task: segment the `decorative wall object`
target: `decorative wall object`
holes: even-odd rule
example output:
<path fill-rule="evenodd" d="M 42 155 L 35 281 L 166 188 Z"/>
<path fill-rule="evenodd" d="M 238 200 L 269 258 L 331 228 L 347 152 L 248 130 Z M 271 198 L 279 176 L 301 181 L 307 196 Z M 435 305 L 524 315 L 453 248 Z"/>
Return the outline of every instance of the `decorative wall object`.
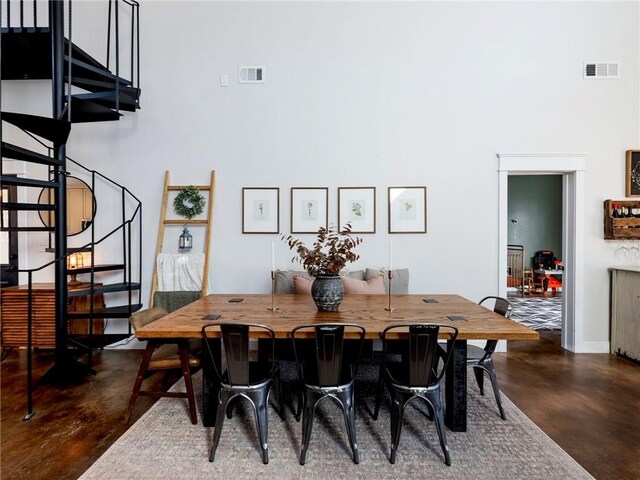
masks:
<path fill-rule="evenodd" d="M 640 150 L 628 150 L 626 153 L 626 194 L 627 197 L 640 197 Z"/>
<path fill-rule="evenodd" d="M 317 234 L 320 228 L 328 229 L 328 188 L 324 187 L 291 187 L 291 233 L 308 233 Z"/>
<path fill-rule="evenodd" d="M 375 187 L 338 187 L 338 226 L 342 230 L 347 223 L 351 223 L 351 232 L 356 233 L 376 233 L 376 191 Z"/>
<path fill-rule="evenodd" d="M 242 225 L 242 233 L 246 234 L 255 233 L 278 234 L 280 229 L 279 214 L 279 188 L 275 187 L 247 187 L 242 189 L 242 210 L 243 214 Z"/>
<path fill-rule="evenodd" d="M 405 187 L 388 187 L 388 211 L 389 233 L 426 233 L 426 186 L 409 186 Z"/>

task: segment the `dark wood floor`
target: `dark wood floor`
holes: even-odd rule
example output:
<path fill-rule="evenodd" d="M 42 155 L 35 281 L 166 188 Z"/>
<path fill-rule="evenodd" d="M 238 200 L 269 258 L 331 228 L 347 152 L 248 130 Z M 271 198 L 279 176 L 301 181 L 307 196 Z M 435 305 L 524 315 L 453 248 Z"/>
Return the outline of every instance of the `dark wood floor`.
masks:
<path fill-rule="evenodd" d="M 617 357 L 599 354 L 573 354 L 559 348 L 559 333 L 544 333 L 540 342 L 510 342 L 508 354 L 496 354 L 496 365 L 502 389 L 530 418 L 597 479 L 637 480 L 640 476 L 640 367 Z M 25 411 L 24 392 L 25 352 L 13 351 L 1 365 L 1 445 L 1 477 L 9 479 L 76 479 L 127 429 L 121 421 L 141 355 L 140 351 L 112 351 L 99 352 L 95 358 L 96 376 L 64 389 L 48 386 L 37 390 L 34 397 L 36 414 L 29 422 L 20 421 Z M 151 406 L 154 400 L 141 397 L 132 418 L 131 425 Z M 40 355 L 37 364 L 38 376 L 45 371 L 51 360 L 48 355 Z"/>

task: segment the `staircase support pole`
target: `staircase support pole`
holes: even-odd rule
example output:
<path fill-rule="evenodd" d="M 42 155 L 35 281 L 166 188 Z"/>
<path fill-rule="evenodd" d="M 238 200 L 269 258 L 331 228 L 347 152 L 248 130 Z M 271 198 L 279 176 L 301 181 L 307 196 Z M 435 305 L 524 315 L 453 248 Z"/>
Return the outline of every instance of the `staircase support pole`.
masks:
<path fill-rule="evenodd" d="M 65 95 L 64 88 L 64 5 L 62 0 L 49 0 L 50 25 L 52 40 L 52 101 L 53 117 L 59 119 L 63 116 Z M 54 167 L 55 180 L 59 183 L 59 187 L 56 191 L 55 230 L 55 254 L 57 259 L 67 254 L 67 244 L 66 171 L 66 143 L 56 143 L 54 145 L 54 157 L 59 160 L 60 164 Z M 55 319 L 56 323 L 55 334 L 56 344 L 55 357 L 56 365 L 59 369 L 68 363 L 67 338 L 67 286 L 66 261 L 58 261 L 55 265 Z"/>

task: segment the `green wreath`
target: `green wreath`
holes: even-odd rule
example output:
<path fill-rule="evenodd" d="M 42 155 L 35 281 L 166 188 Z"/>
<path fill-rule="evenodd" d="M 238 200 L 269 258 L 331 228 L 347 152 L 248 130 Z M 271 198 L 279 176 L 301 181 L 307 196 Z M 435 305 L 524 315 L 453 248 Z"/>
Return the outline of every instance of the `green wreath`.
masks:
<path fill-rule="evenodd" d="M 195 186 L 187 186 L 180 190 L 173 203 L 174 211 L 176 214 L 189 220 L 203 212 L 205 204 L 205 198 Z"/>

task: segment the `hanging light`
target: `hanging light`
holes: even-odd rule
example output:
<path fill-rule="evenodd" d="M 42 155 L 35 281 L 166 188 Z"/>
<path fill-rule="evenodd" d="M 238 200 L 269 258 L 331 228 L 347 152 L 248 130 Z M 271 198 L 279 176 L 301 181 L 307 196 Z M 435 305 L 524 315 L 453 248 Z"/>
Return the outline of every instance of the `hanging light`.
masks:
<path fill-rule="evenodd" d="M 179 248 L 184 250 L 191 249 L 193 245 L 193 238 L 188 229 L 186 225 L 183 231 L 179 238 Z"/>
<path fill-rule="evenodd" d="M 70 272 L 76 269 L 84 267 L 84 259 L 82 253 L 77 252 L 72 254 L 67 257 L 67 268 Z M 77 278 L 77 273 L 70 273 L 72 279 L 68 283 L 69 286 L 73 286 L 78 285 L 82 283 Z"/>

